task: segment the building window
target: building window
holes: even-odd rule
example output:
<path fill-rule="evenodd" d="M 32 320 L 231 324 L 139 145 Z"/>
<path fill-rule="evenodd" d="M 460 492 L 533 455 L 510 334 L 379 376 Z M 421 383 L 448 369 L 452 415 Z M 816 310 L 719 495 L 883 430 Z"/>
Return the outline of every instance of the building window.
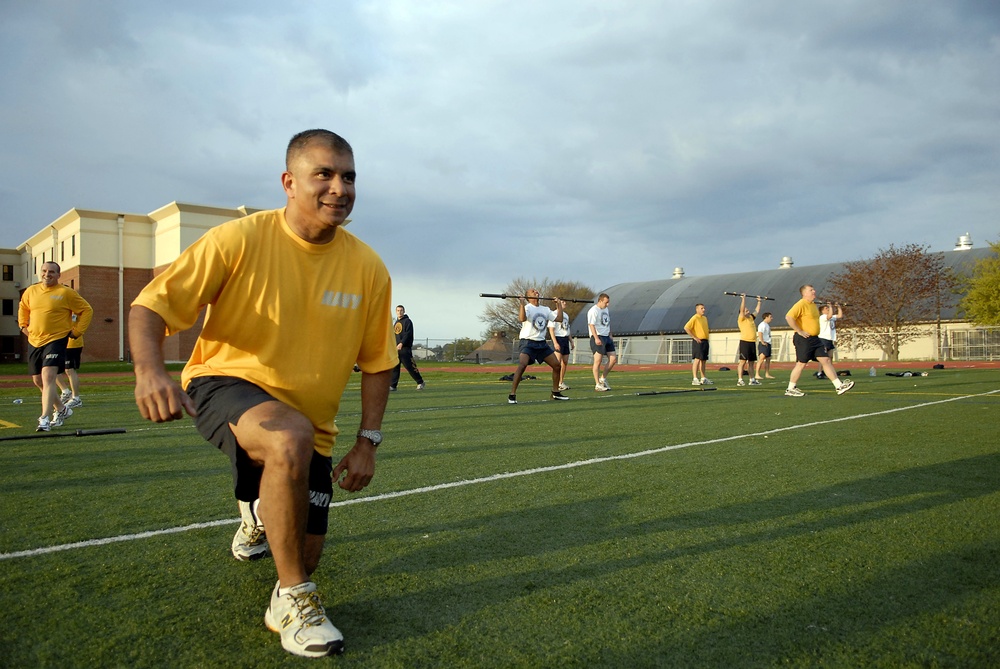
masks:
<path fill-rule="evenodd" d="M 14 299 L 2 299 L 2 316 L 10 316 L 14 315 Z"/>
<path fill-rule="evenodd" d="M 65 245 L 64 241 L 60 241 L 60 261 L 63 262 L 65 261 Z"/>
<path fill-rule="evenodd" d="M 71 257 L 75 257 L 76 255 L 76 245 L 75 240 L 76 236 L 74 234 L 71 238 Z"/>
<path fill-rule="evenodd" d="M 13 265 L 2 265 L 2 281 L 13 281 L 13 273 L 14 269 Z"/>
<path fill-rule="evenodd" d="M 70 287 L 75 290 L 75 280 L 71 280 L 70 283 Z"/>

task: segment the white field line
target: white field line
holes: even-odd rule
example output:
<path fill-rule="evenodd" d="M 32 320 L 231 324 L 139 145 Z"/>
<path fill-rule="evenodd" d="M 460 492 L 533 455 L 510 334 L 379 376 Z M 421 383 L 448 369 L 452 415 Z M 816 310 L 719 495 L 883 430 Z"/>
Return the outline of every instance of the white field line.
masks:
<path fill-rule="evenodd" d="M 478 478 L 457 481 L 363 497 L 352 498 L 330 504 L 331 508 L 373 502 L 520 477 L 552 472 L 615 461 L 633 459 L 691 447 L 716 444 L 753 437 L 766 436 L 806 428 L 885 415 L 1000 393 L 1000 389 L 982 393 L 955 397 L 902 407 L 838 418 L 828 419 L 756 432 L 665 446 L 631 453 L 599 457 L 566 463 L 511 472 L 506 472 Z M 0 553 L 0 561 L 129 541 L 237 523 L 241 520 L 237 518 L 191 524 L 184 526 L 70 543 L 8 553 Z"/>

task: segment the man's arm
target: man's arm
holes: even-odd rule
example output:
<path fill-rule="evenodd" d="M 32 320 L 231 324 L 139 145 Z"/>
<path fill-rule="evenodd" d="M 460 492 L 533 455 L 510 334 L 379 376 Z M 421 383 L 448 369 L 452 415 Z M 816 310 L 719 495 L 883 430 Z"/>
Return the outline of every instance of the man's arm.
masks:
<path fill-rule="evenodd" d="M 166 329 L 165 321 L 159 314 L 145 307 L 132 306 L 129 316 L 129 341 L 136 380 L 135 395 L 136 403 L 143 418 L 159 423 L 182 418 L 184 412 L 193 417 L 197 415 L 193 401 L 167 372 L 165 368 L 162 350 Z"/>
<path fill-rule="evenodd" d="M 791 311 L 786 314 L 786 321 L 791 329 L 801 336 L 807 338 L 810 336 L 805 331 L 801 327 L 797 318 L 793 314 Z"/>
<path fill-rule="evenodd" d="M 354 445 L 335 467 L 332 474 L 333 479 L 342 489 L 352 492 L 360 491 L 369 484 L 374 475 L 376 447 L 367 438 L 357 437 Z M 362 414 L 359 429 L 380 430 L 387 402 L 391 377 L 391 369 L 372 374 L 362 372 L 361 391 Z M 346 477 L 340 478 L 346 471 Z"/>

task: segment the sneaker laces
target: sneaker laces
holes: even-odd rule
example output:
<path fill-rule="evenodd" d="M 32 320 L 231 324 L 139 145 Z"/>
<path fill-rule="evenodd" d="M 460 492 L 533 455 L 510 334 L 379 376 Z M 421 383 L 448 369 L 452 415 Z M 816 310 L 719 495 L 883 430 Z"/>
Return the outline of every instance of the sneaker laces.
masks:
<path fill-rule="evenodd" d="M 325 610 L 319 598 L 318 592 L 315 591 L 303 594 L 292 594 L 293 602 L 298 612 L 298 616 L 302 621 L 304 626 L 319 626 L 326 622 Z"/>
<path fill-rule="evenodd" d="M 247 545 L 253 545 L 259 542 L 261 538 L 265 533 L 264 528 L 260 525 L 251 525 L 244 521 L 242 528 L 243 533 L 247 538 Z"/>

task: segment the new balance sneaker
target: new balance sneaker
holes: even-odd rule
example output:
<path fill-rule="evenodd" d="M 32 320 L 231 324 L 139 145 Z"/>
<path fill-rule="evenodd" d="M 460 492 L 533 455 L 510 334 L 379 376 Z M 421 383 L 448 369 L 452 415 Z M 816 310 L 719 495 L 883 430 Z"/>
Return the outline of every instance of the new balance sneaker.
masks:
<path fill-rule="evenodd" d="M 738 386 L 744 386 L 746 385 L 743 379 L 741 377 L 736 384 Z"/>
<path fill-rule="evenodd" d="M 425 383 L 422 382 L 417 385 L 416 390 L 422 390 L 426 388 Z"/>
<path fill-rule="evenodd" d="M 848 380 L 841 385 L 837 390 L 837 394 L 841 395 L 845 393 L 851 389 L 855 385 L 853 380 Z"/>
<path fill-rule="evenodd" d="M 611 386 L 607 383 L 606 378 L 602 376 L 602 377 L 599 378 L 599 383 L 604 386 L 606 390 L 612 390 Z"/>
<path fill-rule="evenodd" d="M 796 387 L 792 387 L 785 390 L 785 396 L 795 397 L 799 397 L 804 396 L 805 393 Z"/>
<path fill-rule="evenodd" d="M 761 381 L 757 379 L 751 379 L 749 383 L 750 386 L 758 386 L 763 385 Z"/>
<path fill-rule="evenodd" d="M 558 387 L 559 390 L 561 391 L 571 389 L 564 383 L 560 383 Z"/>
<path fill-rule="evenodd" d="M 714 385 L 714 382 L 707 378 L 703 377 L 701 379 L 701 385 Z"/>
<path fill-rule="evenodd" d="M 60 396 L 60 400 L 65 404 L 72 396 L 72 390 L 68 388 L 61 392 Z"/>
<path fill-rule="evenodd" d="M 58 427 L 62 426 L 65 420 L 73 415 L 73 410 L 65 405 L 63 409 L 53 413 L 50 423 L 51 427 Z"/>
<path fill-rule="evenodd" d="M 36 432 L 46 432 L 50 430 L 51 426 L 51 421 L 48 415 L 39 417 L 38 424 L 36 428 Z"/>
<path fill-rule="evenodd" d="M 512 394 L 508 394 L 508 404 L 517 404 L 516 395 Z"/>
<path fill-rule="evenodd" d="M 290 653 L 307 657 L 321 657 L 345 652 L 342 634 L 330 621 L 320 600 L 316 585 L 312 582 L 306 582 L 288 588 L 284 594 L 279 594 L 279 584 L 275 585 L 269 606 L 264 617 L 265 625 L 272 631 L 280 634 L 283 648 Z"/>
<path fill-rule="evenodd" d="M 564 395 L 560 392 L 552 392 L 551 395 L 551 399 L 556 400 L 569 400 L 570 398 Z"/>
<path fill-rule="evenodd" d="M 692 385 L 695 386 L 699 386 L 703 383 L 696 378 L 692 380 Z"/>
<path fill-rule="evenodd" d="M 72 397 L 68 400 L 64 400 L 65 406 L 70 409 L 74 409 L 82 406 L 83 404 L 81 397 Z"/>
<path fill-rule="evenodd" d="M 233 556 L 239 561 L 250 561 L 267 557 L 270 553 L 263 522 L 257 514 L 257 508 L 259 504 L 259 499 L 252 502 L 238 501 L 242 520 L 241 524 L 233 538 L 231 548 Z"/>
<path fill-rule="evenodd" d="M 595 385 L 595 391 L 600 392 L 606 392 L 610 389 L 609 388 L 599 383 Z"/>

